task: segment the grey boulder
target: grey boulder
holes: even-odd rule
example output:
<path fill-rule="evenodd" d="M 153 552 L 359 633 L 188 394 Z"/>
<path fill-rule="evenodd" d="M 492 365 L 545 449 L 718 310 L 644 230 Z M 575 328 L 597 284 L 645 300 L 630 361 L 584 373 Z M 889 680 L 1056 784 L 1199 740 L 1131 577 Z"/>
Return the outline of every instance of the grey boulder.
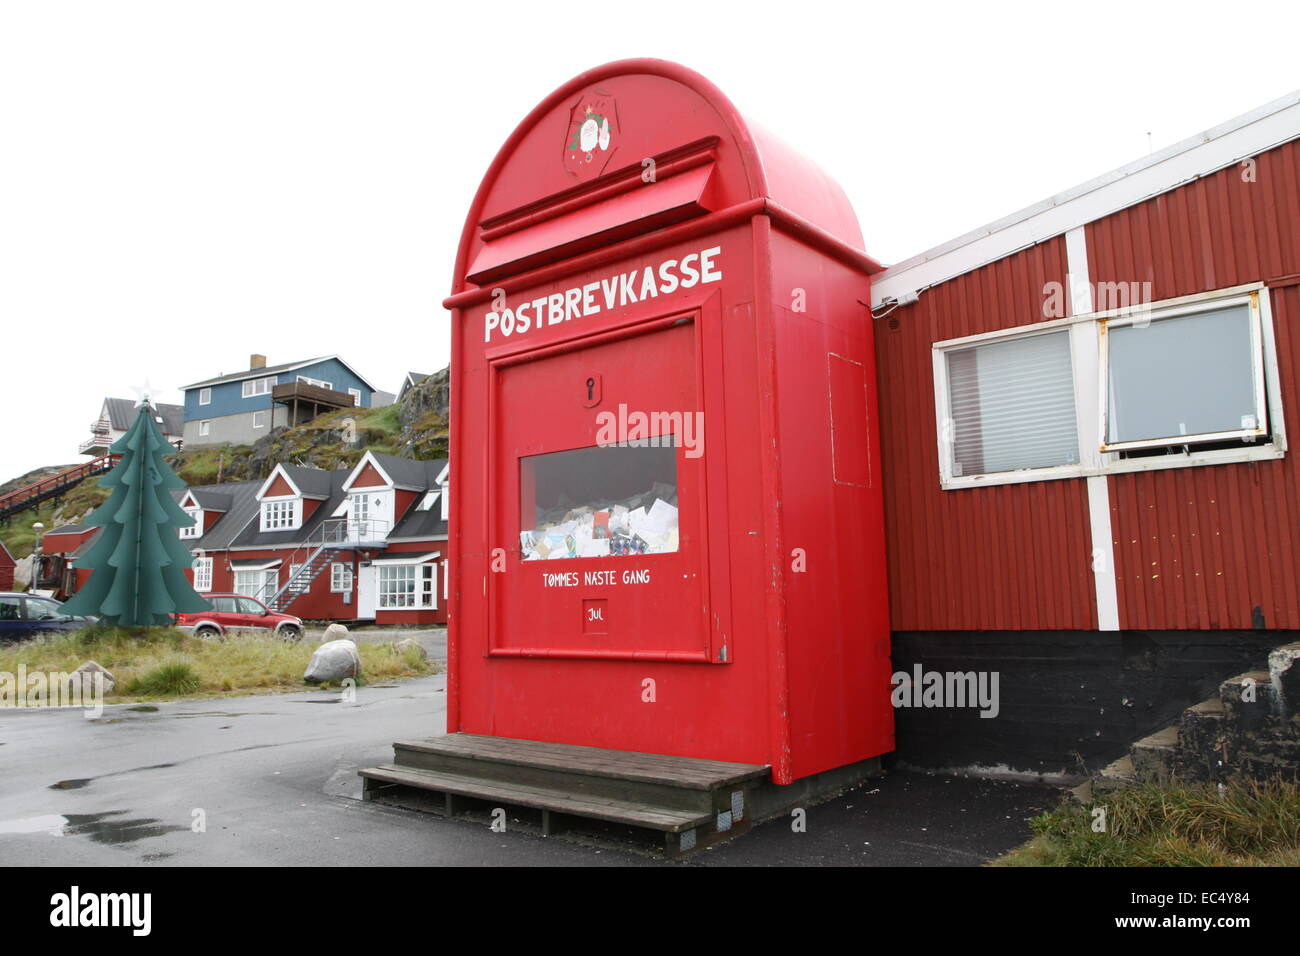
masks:
<path fill-rule="evenodd" d="M 304 675 L 304 681 L 308 683 L 336 683 L 348 678 L 358 679 L 363 671 L 356 643 L 348 639 L 337 639 L 320 645 L 314 652 Z"/>

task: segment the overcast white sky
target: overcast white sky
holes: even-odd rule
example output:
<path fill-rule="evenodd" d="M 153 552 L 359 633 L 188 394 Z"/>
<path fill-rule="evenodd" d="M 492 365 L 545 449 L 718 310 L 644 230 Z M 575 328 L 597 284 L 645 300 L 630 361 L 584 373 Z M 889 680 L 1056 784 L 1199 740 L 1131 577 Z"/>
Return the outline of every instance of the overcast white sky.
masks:
<path fill-rule="evenodd" d="M 679 61 L 710 77 L 746 113 L 811 156 L 841 182 L 855 206 L 871 255 L 894 262 L 1272 100 L 1295 88 L 1300 15 L 1293 3 L 820 3 L 613 2 L 556 4 L 479 2 L 78 2 L 0 0 L 0 327 L 3 331 L 1 482 L 39 465 L 73 462 L 104 395 L 134 397 L 130 387 L 149 379 L 162 401 L 180 401 L 179 385 L 247 367 L 248 353 L 263 352 L 272 364 L 338 352 L 380 388 L 395 391 L 406 370 L 434 371 L 449 360 L 449 326 L 443 308 L 460 224 L 479 179 L 502 141 L 537 100 L 578 72 L 611 60 L 647 55 Z"/>

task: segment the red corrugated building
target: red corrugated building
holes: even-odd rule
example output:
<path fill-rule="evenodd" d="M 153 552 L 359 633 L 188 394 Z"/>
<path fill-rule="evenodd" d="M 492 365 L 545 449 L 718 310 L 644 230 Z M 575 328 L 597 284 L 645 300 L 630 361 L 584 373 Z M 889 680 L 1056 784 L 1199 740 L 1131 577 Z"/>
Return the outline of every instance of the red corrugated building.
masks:
<path fill-rule="evenodd" d="M 899 752 L 914 762 L 1043 771 L 1079 770 L 1156 727 L 1300 628 L 1296 575 L 1300 560 L 1300 474 L 1287 448 L 1286 420 L 1297 421 L 1300 288 L 1300 94 L 1295 94 L 888 269 L 873 282 L 895 669 L 1000 671 L 1002 712 L 994 722 L 965 711 L 899 712 Z"/>

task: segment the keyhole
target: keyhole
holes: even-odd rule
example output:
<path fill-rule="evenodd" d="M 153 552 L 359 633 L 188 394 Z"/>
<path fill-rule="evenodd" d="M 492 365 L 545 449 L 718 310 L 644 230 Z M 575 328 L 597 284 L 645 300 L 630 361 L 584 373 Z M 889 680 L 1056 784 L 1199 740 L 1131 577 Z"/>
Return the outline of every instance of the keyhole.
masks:
<path fill-rule="evenodd" d="M 594 396 L 594 391 L 595 379 L 590 377 L 586 380 L 586 384 L 588 393 L 588 401 L 593 400 Z"/>

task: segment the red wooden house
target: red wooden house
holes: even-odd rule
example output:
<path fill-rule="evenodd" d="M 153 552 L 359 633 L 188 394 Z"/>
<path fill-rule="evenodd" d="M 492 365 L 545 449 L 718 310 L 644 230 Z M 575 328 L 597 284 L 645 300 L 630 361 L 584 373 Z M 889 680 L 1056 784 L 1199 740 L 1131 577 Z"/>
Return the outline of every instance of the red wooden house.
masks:
<path fill-rule="evenodd" d="M 235 592 L 255 597 L 274 608 L 310 620 L 351 621 L 398 625 L 446 623 L 447 574 L 446 545 L 448 472 L 446 460 L 416 461 L 370 452 L 353 468 L 328 471 L 307 467 L 278 465 L 267 479 L 191 487 L 178 494 L 178 503 L 196 522 L 178 533 L 196 555 L 191 577 L 199 593 Z"/>

